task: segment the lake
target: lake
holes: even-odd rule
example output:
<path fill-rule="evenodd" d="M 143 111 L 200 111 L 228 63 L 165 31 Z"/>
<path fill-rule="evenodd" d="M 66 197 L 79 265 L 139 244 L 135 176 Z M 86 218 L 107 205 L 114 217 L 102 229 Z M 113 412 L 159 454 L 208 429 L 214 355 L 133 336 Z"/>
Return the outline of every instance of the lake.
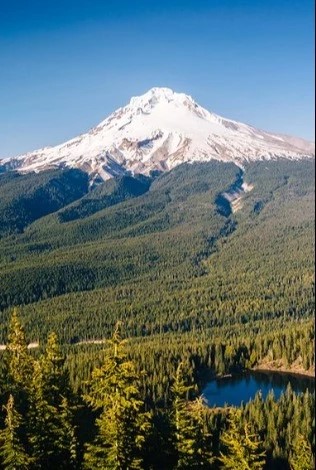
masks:
<path fill-rule="evenodd" d="M 240 375 L 215 379 L 209 382 L 205 387 L 202 392 L 207 401 L 209 406 L 217 406 L 221 407 L 226 405 L 240 406 L 243 401 L 245 403 L 256 396 L 254 395 L 260 390 L 264 399 L 272 388 L 273 389 L 275 397 L 279 398 L 281 393 L 285 391 L 289 383 L 291 383 L 292 389 L 296 392 L 305 392 L 307 388 L 311 392 L 315 390 L 314 378 L 277 372 L 255 371 L 257 372 L 248 372 Z"/>

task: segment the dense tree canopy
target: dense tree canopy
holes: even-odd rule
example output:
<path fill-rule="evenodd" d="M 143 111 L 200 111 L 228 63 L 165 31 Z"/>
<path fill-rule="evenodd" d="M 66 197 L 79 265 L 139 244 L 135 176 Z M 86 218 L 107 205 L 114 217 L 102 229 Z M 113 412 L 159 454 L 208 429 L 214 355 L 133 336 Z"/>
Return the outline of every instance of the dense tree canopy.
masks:
<path fill-rule="evenodd" d="M 213 377 L 261 367 L 313 374 L 315 366 L 314 286 L 314 166 L 311 160 L 293 161 L 280 160 L 251 163 L 242 170 L 234 164 L 214 162 L 179 166 L 170 172 L 153 177 L 125 176 L 90 188 L 86 174 L 77 170 L 55 170 L 38 174 L 20 175 L 14 172 L 0 175 L 0 216 L 3 221 L 0 231 L 0 401 L 4 408 L 0 417 L 0 462 L 7 469 L 16 458 L 21 468 L 97 468 L 118 468 L 191 468 L 195 461 L 203 468 L 227 468 L 229 456 L 255 468 L 311 468 L 314 461 L 314 395 L 308 392 L 300 395 L 288 389 L 278 402 L 271 394 L 265 401 L 259 396 L 238 410 L 207 408 L 199 395 L 206 381 Z M 233 211 L 224 194 L 239 186 L 245 181 L 253 190 L 241 194 L 238 211 Z M 118 321 L 125 344 L 114 332 Z M 242 437 L 235 448 L 236 428 Z M 117 443 L 120 447 L 119 460 L 114 450 Z M 156 445 L 161 447 L 161 455 L 157 456 Z"/>

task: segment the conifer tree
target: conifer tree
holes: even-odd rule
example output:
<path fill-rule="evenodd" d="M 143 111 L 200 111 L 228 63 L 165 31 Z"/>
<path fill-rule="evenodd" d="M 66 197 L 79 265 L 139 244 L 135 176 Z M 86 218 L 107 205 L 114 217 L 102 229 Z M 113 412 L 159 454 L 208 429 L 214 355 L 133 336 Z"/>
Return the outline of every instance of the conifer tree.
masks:
<path fill-rule="evenodd" d="M 211 449 L 212 445 L 212 437 L 207 420 L 207 409 L 205 400 L 203 396 L 199 396 L 190 404 L 189 411 L 193 422 L 194 430 L 195 441 L 194 454 L 195 462 L 195 467 L 201 468 L 211 468 L 214 461 L 214 456 L 213 458 Z"/>
<path fill-rule="evenodd" d="M 28 350 L 24 332 L 16 308 L 12 315 L 9 326 L 8 342 L 6 351 L 8 362 L 8 370 L 10 382 L 10 386 L 17 396 L 20 393 L 25 394 L 30 386 L 33 362 Z"/>
<path fill-rule="evenodd" d="M 143 412 L 143 402 L 140 397 L 138 386 L 139 377 L 132 362 L 127 360 L 123 348 L 125 342 L 120 339 L 118 324 L 112 338 L 109 342 L 110 348 L 103 366 L 93 371 L 90 391 L 86 398 L 87 402 L 96 410 L 102 410 L 100 416 L 96 421 L 98 432 L 96 438 L 92 444 L 88 445 L 85 457 L 85 467 L 91 469 L 110 469 L 117 470 L 142 468 L 142 456 L 141 452 L 145 441 L 145 436 L 150 428 L 149 415 Z"/>
<path fill-rule="evenodd" d="M 224 431 L 221 437 L 221 443 L 224 449 L 224 452 L 221 451 L 219 460 L 222 468 L 233 470 L 262 470 L 265 464 L 265 453 L 262 449 L 262 444 L 257 435 L 250 432 L 249 425 L 246 421 L 241 427 L 241 414 L 240 410 L 231 410 L 228 419 L 228 429 Z"/>
<path fill-rule="evenodd" d="M 35 463 L 34 464 L 35 468 L 67 469 L 76 468 L 76 463 L 77 445 L 73 423 L 73 410 L 67 398 L 63 394 L 69 394 L 69 388 L 63 368 L 63 358 L 60 353 L 56 334 L 50 334 L 46 347 L 45 354 L 35 363 L 32 386 L 33 392 L 31 397 L 30 416 L 30 436 L 29 438 Z"/>
<path fill-rule="evenodd" d="M 203 414 L 203 407 L 202 398 L 198 399 L 193 402 L 189 402 L 188 395 L 194 386 L 187 385 L 183 371 L 183 365 L 181 362 L 177 368 L 175 379 L 172 389 L 173 397 L 173 423 L 175 439 L 175 445 L 177 456 L 177 469 L 204 468 L 208 468 L 212 460 L 210 450 L 210 442 L 206 442 L 210 436 L 205 426 Z"/>
<path fill-rule="evenodd" d="M 293 443 L 289 461 L 292 470 L 311 470 L 315 468 L 315 460 L 313 455 L 311 446 L 305 437 L 299 434 Z"/>
<path fill-rule="evenodd" d="M 34 368 L 33 383 L 33 393 L 31 398 L 31 402 L 29 416 L 29 439 L 32 450 L 32 454 L 34 457 L 34 466 L 39 469 L 44 468 L 51 468 L 52 464 L 55 463 L 56 447 L 56 441 L 59 436 L 58 410 L 47 402 L 44 392 L 42 370 L 39 362 L 36 362 Z"/>
<path fill-rule="evenodd" d="M 6 470 L 26 470 L 30 468 L 31 460 L 23 444 L 21 436 L 22 418 L 21 416 L 15 408 L 14 399 L 10 394 L 8 402 L 4 409 L 6 413 L 5 422 L 5 428 L 0 431 L 0 462 L 2 463 L 2 467 Z"/>
<path fill-rule="evenodd" d="M 78 460 L 78 444 L 74 426 L 73 423 L 73 411 L 71 407 L 67 398 L 63 398 L 62 402 L 60 406 L 60 425 L 59 447 L 61 450 L 61 457 L 62 462 L 65 462 L 65 469 L 70 468 L 77 468 Z"/>
<path fill-rule="evenodd" d="M 50 404 L 54 406 L 60 406 L 65 397 L 69 399 L 71 396 L 68 373 L 64 368 L 65 359 L 61 352 L 56 333 L 52 332 L 48 336 L 45 350 L 45 354 L 41 357 L 40 361 L 43 383 L 42 382 L 44 396 Z"/>
<path fill-rule="evenodd" d="M 14 398 L 14 410 L 20 418 L 19 427 L 19 434 L 23 442 L 27 443 L 27 427 L 28 421 L 27 417 L 29 412 L 31 388 L 32 377 L 34 362 L 28 350 L 25 334 L 19 318 L 16 308 L 12 314 L 9 325 L 9 329 L 7 346 L 5 354 L 6 358 L 7 378 L 6 389 Z"/>

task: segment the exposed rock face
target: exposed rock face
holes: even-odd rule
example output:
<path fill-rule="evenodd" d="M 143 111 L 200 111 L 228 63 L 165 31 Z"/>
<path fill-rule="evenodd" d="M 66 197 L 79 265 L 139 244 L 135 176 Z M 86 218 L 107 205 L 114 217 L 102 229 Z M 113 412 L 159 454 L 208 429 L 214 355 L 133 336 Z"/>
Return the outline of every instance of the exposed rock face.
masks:
<path fill-rule="evenodd" d="M 281 158 L 295 159 L 313 157 L 315 153 L 314 143 L 293 137 L 271 134 L 247 125 L 221 117 L 208 111 L 200 106 L 189 96 L 182 93 L 176 93 L 167 88 L 153 88 L 141 96 L 132 98 L 128 105 L 117 110 L 106 119 L 87 133 L 79 136 L 63 144 L 49 148 L 45 148 L 9 159 L 0 161 L 1 168 L 12 169 L 17 168 L 21 171 L 39 171 L 50 168 L 66 166 L 80 168 L 90 173 L 92 177 L 99 175 L 103 180 L 128 171 L 146 173 L 155 170 L 168 170 L 184 162 L 216 160 L 231 161 L 241 165 L 246 161 Z"/>

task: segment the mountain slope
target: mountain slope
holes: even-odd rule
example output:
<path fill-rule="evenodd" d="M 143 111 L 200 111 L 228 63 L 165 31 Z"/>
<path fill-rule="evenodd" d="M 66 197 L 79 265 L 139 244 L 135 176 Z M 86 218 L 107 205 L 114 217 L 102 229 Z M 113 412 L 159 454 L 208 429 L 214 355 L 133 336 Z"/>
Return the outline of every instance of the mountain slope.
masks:
<path fill-rule="evenodd" d="M 242 209 L 224 216 L 216 206 L 217 196 L 226 191 L 240 176 L 240 168 L 232 164 L 215 162 L 182 165 L 156 179 L 145 194 L 68 222 L 62 222 L 59 216 L 66 208 L 46 216 L 32 223 L 22 234 L 1 239 L 0 248 L 0 323 L 4 325 L 8 307 L 22 304 L 29 330 L 40 336 L 49 330 L 57 330 L 65 343 L 76 338 L 91 339 L 103 337 L 117 320 L 123 320 L 129 333 L 134 335 L 217 327 L 266 320 L 300 318 L 312 315 L 314 295 L 314 167 L 312 161 L 279 161 L 257 162 L 245 165 L 244 182 L 254 188 L 242 196 Z"/>
<path fill-rule="evenodd" d="M 13 158 L 0 161 L 1 170 L 16 168 L 22 171 L 41 170 L 64 166 L 76 167 L 88 172 L 93 177 L 99 176 L 104 179 L 127 172 L 147 174 L 156 170 L 169 170 L 184 162 L 191 162 L 215 160 L 230 161 L 242 165 L 247 161 L 280 158 L 296 159 L 315 155 L 314 144 L 298 138 L 272 134 L 232 120 L 226 119 L 208 111 L 200 106 L 189 96 L 182 93 L 176 93 L 167 88 L 153 88 L 141 96 L 132 98 L 128 105 L 119 109 L 87 133 L 79 136 L 63 144 L 50 148 L 45 148 Z"/>
<path fill-rule="evenodd" d="M 88 191 L 89 187 L 89 183 L 87 174 L 77 169 L 62 169 L 51 171 L 45 171 L 39 174 L 33 173 L 22 175 L 16 172 L 12 172 L 0 174 L 0 238 L 9 234 L 18 233 L 22 232 L 27 226 L 36 220 L 48 214 L 56 211 L 76 200 L 82 198 Z"/>
<path fill-rule="evenodd" d="M 141 195 L 147 192 L 150 186 L 151 180 L 143 176 L 139 176 L 136 178 L 129 176 L 120 176 L 107 181 L 103 184 L 100 184 L 91 191 L 84 197 L 68 206 L 63 210 L 59 211 L 58 215 L 60 222 L 67 222 L 87 217 L 101 210 L 112 206 L 124 201 Z"/>

